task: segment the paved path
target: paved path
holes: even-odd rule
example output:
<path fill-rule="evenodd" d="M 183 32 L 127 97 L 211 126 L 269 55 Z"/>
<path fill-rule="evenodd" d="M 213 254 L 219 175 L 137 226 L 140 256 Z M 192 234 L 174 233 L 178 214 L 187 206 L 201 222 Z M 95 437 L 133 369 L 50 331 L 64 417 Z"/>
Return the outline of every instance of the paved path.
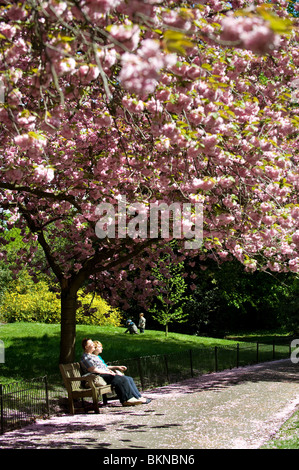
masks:
<path fill-rule="evenodd" d="M 93 413 L 83 414 L 54 416 L 47 420 L 39 420 L 34 424 L 22 429 L 4 434 L 0 439 L 0 449 L 108 449 L 254 449 L 258 448 L 277 432 L 280 427 L 293 413 L 299 406 L 299 364 L 294 364 L 289 360 L 283 360 L 216 373 L 208 374 L 147 392 L 146 396 L 154 398 L 150 404 L 125 409 L 116 401 L 101 409 L 101 414 L 97 415 Z"/>

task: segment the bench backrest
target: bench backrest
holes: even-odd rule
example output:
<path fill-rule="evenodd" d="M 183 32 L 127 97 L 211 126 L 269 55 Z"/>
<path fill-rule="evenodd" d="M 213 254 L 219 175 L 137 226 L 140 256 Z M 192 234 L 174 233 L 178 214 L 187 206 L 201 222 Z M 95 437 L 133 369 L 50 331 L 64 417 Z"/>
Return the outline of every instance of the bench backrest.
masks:
<path fill-rule="evenodd" d="M 63 380 L 65 385 L 68 390 L 80 390 L 81 381 L 70 382 L 68 379 L 71 378 L 81 377 L 81 374 L 80 363 L 76 363 L 64 364 L 60 364 L 59 366 Z"/>

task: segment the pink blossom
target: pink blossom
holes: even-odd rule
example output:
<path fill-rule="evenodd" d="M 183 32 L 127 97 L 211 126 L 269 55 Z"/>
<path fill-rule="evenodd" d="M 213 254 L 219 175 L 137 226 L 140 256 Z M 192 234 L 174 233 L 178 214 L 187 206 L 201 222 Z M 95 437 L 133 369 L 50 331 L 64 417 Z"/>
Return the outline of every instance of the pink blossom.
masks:
<path fill-rule="evenodd" d="M 140 38 L 140 28 L 136 25 L 128 24 L 123 25 L 114 25 L 110 28 L 109 33 L 117 42 L 121 44 L 121 47 L 118 43 L 116 49 L 122 51 L 126 50 L 135 51 L 138 46 Z"/>
<path fill-rule="evenodd" d="M 296 220 L 299 220 L 299 206 L 295 206 L 297 207 L 292 208 L 291 213 L 292 218 Z"/>
<path fill-rule="evenodd" d="M 127 96 L 126 96 L 122 98 L 122 103 L 127 110 L 133 113 L 139 114 L 143 112 L 144 108 L 144 104 L 143 101 L 134 99 Z"/>
<path fill-rule="evenodd" d="M 233 43 L 236 47 L 245 48 L 257 53 L 264 54 L 271 51 L 279 45 L 279 36 L 275 34 L 268 24 L 259 18 L 239 17 L 228 16 L 222 20 L 222 30 L 221 39 L 230 43 Z"/>
<path fill-rule="evenodd" d="M 44 5 L 45 10 L 51 15 L 60 16 L 64 14 L 68 7 L 67 2 L 63 1 L 49 0 L 48 2 L 48 6 Z"/>
<path fill-rule="evenodd" d="M 207 191 L 212 189 L 215 185 L 215 180 L 211 179 L 202 179 L 194 178 L 192 182 L 192 186 L 196 189 L 200 189 L 205 190 Z"/>
<path fill-rule="evenodd" d="M 99 76 L 100 72 L 99 68 L 97 67 L 92 64 L 88 65 L 84 65 L 80 66 L 78 70 L 80 79 L 81 79 L 83 83 L 87 83 L 91 81 L 96 79 Z"/>
<path fill-rule="evenodd" d="M 204 108 L 202 107 L 198 107 L 195 109 L 191 110 L 189 114 L 188 115 L 190 122 L 196 125 L 201 124 L 204 118 Z"/>
<path fill-rule="evenodd" d="M 35 173 L 38 177 L 38 178 L 48 182 L 52 181 L 54 177 L 54 169 L 49 167 L 46 167 L 42 165 L 40 165 L 35 168 Z"/>
<path fill-rule="evenodd" d="M 15 144 L 24 149 L 28 148 L 29 144 L 29 136 L 28 134 L 24 134 L 22 135 L 16 136 L 14 139 Z"/>
<path fill-rule="evenodd" d="M 206 149 L 208 149 L 214 147 L 217 143 L 217 136 L 213 135 L 207 135 L 202 139 L 202 143 L 203 143 Z"/>
<path fill-rule="evenodd" d="M 260 206 L 260 208 L 264 213 L 270 211 L 272 209 L 272 205 L 269 203 L 264 202 L 264 204 L 263 202 Z"/>
<path fill-rule="evenodd" d="M 27 11 L 24 9 L 20 7 L 15 5 L 11 5 L 11 8 L 8 9 L 7 13 L 6 13 L 9 19 L 13 21 L 23 20 L 27 15 Z"/>
<path fill-rule="evenodd" d="M 142 42 L 141 47 L 137 52 L 137 54 L 132 54 L 127 52 L 123 54 L 121 59 L 122 63 L 122 67 L 119 78 L 124 87 L 129 91 L 137 94 L 146 96 L 155 90 L 159 77 L 159 73 L 162 68 L 173 63 L 176 59 L 174 55 L 170 54 L 166 55 L 162 54 L 158 43 L 150 39 L 147 39 Z"/>
<path fill-rule="evenodd" d="M 16 29 L 14 26 L 7 24 L 1 22 L 0 25 L 0 33 L 6 37 L 7 39 L 12 40 L 15 35 L 17 30 Z"/>
<path fill-rule="evenodd" d="M 234 222 L 235 219 L 233 215 L 231 214 L 223 213 L 215 218 L 216 224 L 219 225 L 226 225 L 231 223 Z"/>
<path fill-rule="evenodd" d="M 295 258 L 289 261 L 289 267 L 292 272 L 297 272 L 295 273 L 299 272 L 299 258 L 297 258 L 299 257 Z"/>
<path fill-rule="evenodd" d="M 267 215 L 269 216 L 265 216 L 262 218 L 262 222 L 266 225 L 271 225 L 273 224 L 275 219 L 274 218 L 274 217 Z"/>
<path fill-rule="evenodd" d="M 157 99 L 156 101 L 153 97 L 148 101 L 146 103 L 146 108 L 149 112 L 153 114 L 161 113 L 165 110 L 164 109 L 161 102 Z"/>
<path fill-rule="evenodd" d="M 102 13 L 106 13 L 114 9 L 123 2 L 121 1 L 123 0 L 85 0 L 85 2 L 92 10 L 93 11 L 98 11 Z"/>
<path fill-rule="evenodd" d="M 103 127 L 111 127 L 109 126 L 113 125 L 113 119 L 110 115 L 108 111 L 101 113 L 100 115 L 95 118 L 94 117 L 94 121 L 100 128 Z"/>
<path fill-rule="evenodd" d="M 60 74 L 72 72 L 75 70 L 76 66 L 76 62 L 74 58 L 64 58 L 58 65 L 56 69 L 57 73 Z"/>
<path fill-rule="evenodd" d="M 103 69 L 107 72 L 109 72 L 109 70 L 116 62 L 117 58 L 117 54 L 115 49 L 98 49 L 97 51 L 97 55 L 98 59 L 102 62 Z"/>
<path fill-rule="evenodd" d="M 299 247 L 299 230 L 298 230 L 293 234 L 292 238 L 293 244 L 294 242 L 296 246 Z"/>

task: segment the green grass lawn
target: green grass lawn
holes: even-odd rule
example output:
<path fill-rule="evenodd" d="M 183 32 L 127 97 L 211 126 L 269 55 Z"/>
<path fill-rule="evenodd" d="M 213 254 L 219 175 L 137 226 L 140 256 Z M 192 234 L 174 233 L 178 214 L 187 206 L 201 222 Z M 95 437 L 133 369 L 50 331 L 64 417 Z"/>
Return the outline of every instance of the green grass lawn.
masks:
<path fill-rule="evenodd" d="M 26 379 L 44 375 L 59 377 L 58 365 L 60 340 L 60 325 L 37 323 L 12 323 L 0 325 L 0 340 L 4 341 L 5 353 L 5 363 L 0 365 L 0 383 L 6 383 L 22 379 Z M 172 353 L 194 349 L 204 346 L 212 347 L 216 345 L 224 345 L 237 344 L 232 340 L 225 340 L 187 335 L 175 333 L 169 333 L 167 339 L 163 331 L 146 330 L 144 334 L 136 335 L 124 334 L 126 328 L 118 327 L 108 327 L 77 325 L 76 350 L 76 360 L 79 360 L 82 353 L 81 342 L 84 337 L 90 337 L 101 341 L 103 345 L 103 358 L 107 361 L 125 360 L 133 357 L 148 356 Z"/>
<path fill-rule="evenodd" d="M 164 331 L 147 330 L 144 334 L 136 335 L 124 334 L 125 327 L 109 327 L 77 325 L 76 350 L 76 360 L 80 359 L 82 353 L 81 342 L 84 337 L 90 337 L 101 341 L 103 345 L 103 357 L 107 362 L 120 361 L 135 357 L 159 355 L 164 354 L 177 353 L 181 351 L 194 350 L 204 347 L 225 346 L 240 344 L 245 344 L 247 339 L 262 340 L 262 333 L 246 336 L 236 335 L 228 339 L 219 339 L 174 333 L 169 333 L 166 338 Z M 27 379 L 44 375 L 60 377 L 58 369 L 60 338 L 60 324 L 29 323 L 0 324 L 0 340 L 4 341 L 5 353 L 5 363 L 0 365 L 0 383 L 6 383 L 22 379 Z M 264 335 L 269 338 L 269 331 Z"/>
<path fill-rule="evenodd" d="M 273 439 L 269 441 L 266 445 L 263 446 L 263 449 L 299 449 L 299 411 L 295 412 L 290 419 L 283 425 Z"/>

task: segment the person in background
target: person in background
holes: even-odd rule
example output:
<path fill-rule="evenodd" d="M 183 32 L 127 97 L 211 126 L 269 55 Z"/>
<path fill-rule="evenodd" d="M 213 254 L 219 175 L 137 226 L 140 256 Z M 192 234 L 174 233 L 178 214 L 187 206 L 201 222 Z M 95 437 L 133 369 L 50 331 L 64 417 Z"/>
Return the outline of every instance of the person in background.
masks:
<path fill-rule="evenodd" d="M 139 318 L 138 329 L 139 327 L 140 333 L 144 333 L 145 326 L 146 324 L 146 320 L 143 313 L 140 313 Z"/>
<path fill-rule="evenodd" d="M 133 321 L 129 319 L 126 321 L 127 331 L 126 329 L 125 333 L 130 332 L 130 334 L 139 334 L 137 327 Z"/>

